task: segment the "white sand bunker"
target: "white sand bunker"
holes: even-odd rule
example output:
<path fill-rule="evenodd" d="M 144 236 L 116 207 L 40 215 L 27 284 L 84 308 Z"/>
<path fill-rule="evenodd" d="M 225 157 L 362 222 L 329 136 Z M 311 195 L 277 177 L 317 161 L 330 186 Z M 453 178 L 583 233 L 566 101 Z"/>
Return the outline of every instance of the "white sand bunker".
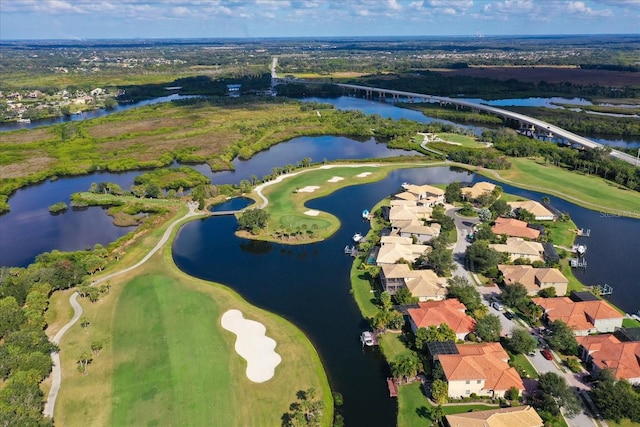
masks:
<path fill-rule="evenodd" d="M 236 334 L 237 337 L 235 345 L 236 352 L 247 361 L 246 376 L 253 382 L 260 383 L 270 380 L 274 375 L 276 366 L 281 363 L 281 356 L 274 351 L 276 344 L 275 340 L 265 335 L 266 329 L 262 323 L 256 321 L 245 319 L 239 310 L 232 309 L 224 313 L 221 319 L 221 323 L 224 329 L 228 330 Z"/>
<path fill-rule="evenodd" d="M 366 177 L 372 174 L 371 172 L 365 172 L 358 174 L 357 177 Z"/>
<path fill-rule="evenodd" d="M 297 190 L 297 192 L 310 192 L 310 193 L 315 191 L 316 190 L 320 188 L 319 186 L 307 186 Z"/>
<path fill-rule="evenodd" d="M 339 176 L 335 176 L 328 180 L 328 182 L 333 183 L 338 182 L 344 180 L 344 178 Z"/>
<path fill-rule="evenodd" d="M 320 212 L 317 210 L 308 210 L 304 212 L 305 215 L 312 216 L 318 216 Z"/>

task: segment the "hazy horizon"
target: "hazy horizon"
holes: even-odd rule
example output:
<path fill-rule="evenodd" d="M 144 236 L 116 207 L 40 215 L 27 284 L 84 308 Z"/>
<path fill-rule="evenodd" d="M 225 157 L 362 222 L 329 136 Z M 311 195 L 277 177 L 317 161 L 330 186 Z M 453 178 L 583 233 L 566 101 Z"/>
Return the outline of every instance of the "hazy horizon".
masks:
<path fill-rule="evenodd" d="M 563 35 L 635 35 L 640 33 L 640 0 L 345 0 L 204 0 L 194 1 L 172 0 L 0 0 L 0 40 L 83 40 L 106 39 L 265 38 L 386 37 L 483 37 Z"/>

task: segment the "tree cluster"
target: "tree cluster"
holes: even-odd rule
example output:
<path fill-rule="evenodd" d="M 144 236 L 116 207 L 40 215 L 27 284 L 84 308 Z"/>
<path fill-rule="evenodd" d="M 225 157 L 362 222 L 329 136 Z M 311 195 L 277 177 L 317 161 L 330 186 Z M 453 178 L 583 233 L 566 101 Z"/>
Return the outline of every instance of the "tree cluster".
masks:
<path fill-rule="evenodd" d="M 626 380 L 616 380 L 610 371 L 605 370 L 598 372 L 597 377 L 601 380 L 594 387 L 591 393 L 592 400 L 604 418 L 608 420 L 613 420 L 619 424 L 623 419 L 628 418 L 634 423 L 640 423 L 640 393 Z"/>
<path fill-rule="evenodd" d="M 289 412 L 282 415 L 282 427 L 312 427 L 321 425 L 324 408 L 324 403 L 320 400 L 316 400 L 316 392 L 314 388 L 310 388 L 306 390 L 299 390 L 296 394 L 298 399 L 290 405 Z"/>

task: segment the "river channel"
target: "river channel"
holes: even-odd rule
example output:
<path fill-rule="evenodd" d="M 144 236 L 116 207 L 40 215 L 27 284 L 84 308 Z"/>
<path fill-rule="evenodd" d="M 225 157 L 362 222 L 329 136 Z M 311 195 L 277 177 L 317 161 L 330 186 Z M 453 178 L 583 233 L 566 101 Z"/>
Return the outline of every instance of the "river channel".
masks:
<path fill-rule="evenodd" d="M 326 197 L 308 202 L 308 207 L 331 212 L 341 220 L 342 226 L 336 234 L 326 241 L 310 245 L 292 246 L 246 241 L 234 236 L 236 224 L 234 217 L 218 217 L 190 222 L 181 228 L 174 245 L 175 262 L 187 273 L 230 286 L 253 304 L 282 315 L 304 330 L 319 352 L 333 388 L 344 395 L 345 403 L 342 410 L 348 426 L 387 426 L 395 424 L 396 404 L 388 395 L 384 379 L 389 370 L 377 350 L 362 347 L 357 337 L 367 326 L 350 294 L 349 271 L 352 260 L 342 252 L 355 232 L 366 232 L 369 225 L 361 221 L 360 212 L 397 190 L 402 182 L 426 183 L 473 182 L 486 179 L 462 170 L 438 167 L 394 171 L 380 182 L 346 188 Z M 11 212 L 0 217 L 0 265 L 25 266 L 39 253 L 51 249 L 72 250 L 83 249 L 96 243 L 107 244 L 130 230 L 114 227 L 102 208 L 72 211 L 56 216 L 49 215 L 47 207 L 61 200 L 67 201 L 72 192 L 87 190 L 92 182 L 112 181 L 128 189 L 137 171 L 121 174 L 98 174 L 60 179 L 21 189 L 10 197 Z M 556 208 L 569 213 L 578 226 L 592 229 L 587 252 L 588 268 L 576 274 L 586 284 L 609 284 L 615 289 L 610 299 L 628 313 L 640 310 L 640 293 L 639 289 L 640 265 L 637 261 L 640 233 L 640 220 L 609 216 L 551 197 L 552 203 Z M 313 161 L 385 157 L 405 154 L 370 140 L 360 142 L 338 136 L 298 138 L 278 145 L 244 162 L 236 161 L 236 172 L 208 173 L 214 183 L 236 183 L 253 175 L 260 177 L 270 172 L 272 168 L 295 163 L 309 156 Z M 362 103 L 362 111 L 408 118 L 419 113 L 384 104 L 372 106 L 378 111 L 367 111 L 370 101 L 346 98 L 339 102 Z M 538 200 L 545 195 L 500 184 L 506 192 Z"/>

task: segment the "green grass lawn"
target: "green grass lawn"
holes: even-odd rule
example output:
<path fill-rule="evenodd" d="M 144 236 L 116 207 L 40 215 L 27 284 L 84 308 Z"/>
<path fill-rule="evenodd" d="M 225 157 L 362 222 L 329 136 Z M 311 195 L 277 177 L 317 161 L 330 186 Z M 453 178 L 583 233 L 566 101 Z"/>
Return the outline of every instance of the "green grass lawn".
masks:
<path fill-rule="evenodd" d="M 524 377 L 523 372 L 526 373 L 526 377 L 531 378 L 538 378 L 538 374 L 534 368 L 524 354 L 511 355 L 510 353 L 510 358 L 513 365 L 521 376 Z"/>
<path fill-rule="evenodd" d="M 478 142 L 476 138 L 470 136 L 452 133 L 437 133 L 437 136 L 442 140 L 459 144 L 463 147 L 470 148 L 486 148 L 488 145 Z"/>
<path fill-rule="evenodd" d="M 111 291 L 94 304 L 80 298 L 89 326 L 83 330 L 77 322 L 60 343 L 64 382 L 59 395 L 55 413 L 56 424 L 67 426 L 108 425 L 211 425 L 240 426 L 280 426 L 282 416 L 296 400 L 296 392 L 313 387 L 325 406 L 322 426 L 330 426 L 333 418 L 333 404 L 329 383 L 318 355 L 310 342 L 300 330 L 280 317 L 254 307 L 226 287 L 194 278 L 183 273 L 173 264 L 169 245 L 137 270 L 111 279 Z M 220 326 L 220 316 L 230 308 L 241 310 L 245 318 L 261 322 L 266 328 L 266 335 L 276 341 L 276 351 L 282 358 L 273 378 L 263 383 L 252 383 L 246 376 L 246 361 L 234 351 L 235 335 Z M 157 240 L 165 227 L 160 227 L 139 241 L 120 263 L 125 266 L 142 256 Z M 105 344 L 103 350 L 94 358 L 85 376 L 76 370 L 76 361 L 95 339 Z"/>
<path fill-rule="evenodd" d="M 432 421 L 431 416 L 434 407 L 429 402 L 424 394 L 420 383 L 411 383 L 413 384 L 404 385 L 399 388 L 398 415 L 398 427 L 421 427 L 431 425 Z M 443 406 L 444 413 L 447 415 L 474 411 L 489 410 L 498 408 L 498 405 L 469 404 L 467 405 L 461 405 Z"/>
<path fill-rule="evenodd" d="M 233 407 L 232 395 L 227 391 L 231 378 L 228 349 L 220 333 L 213 333 L 213 329 L 218 327 L 219 308 L 214 300 L 192 290 L 181 289 L 179 283 L 165 276 L 140 276 L 127 284 L 118 302 L 113 327 L 113 351 L 116 356 L 113 380 L 113 394 L 112 425 L 158 425 L 174 423 L 189 425 L 207 425 L 213 418 L 222 425 L 232 425 L 235 412 L 219 410 Z"/>
<path fill-rule="evenodd" d="M 378 336 L 379 343 L 382 350 L 384 354 L 386 359 L 390 361 L 394 361 L 397 357 L 404 354 L 409 354 L 413 352 L 407 347 L 405 340 L 405 336 L 398 333 L 388 332 Z"/>
<path fill-rule="evenodd" d="M 634 319 L 626 318 L 624 319 L 623 320 L 622 327 L 625 328 L 633 328 L 640 327 L 640 321 Z"/>
<path fill-rule="evenodd" d="M 358 178 L 357 175 L 364 173 L 379 176 L 380 172 L 374 167 L 342 168 L 338 167 L 330 169 L 318 169 L 306 171 L 297 175 L 287 178 L 280 183 L 266 188 L 263 193 L 269 200 L 269 204 L 266 209 L 271 216 L 269 226 L 269 230 L 286 229 L 294 230 L 300 227 L 308 231 L 316 230 L 321 235 L 325 237 L 334 233 L 339 226 L 339 220 L 334 216 L 325 212 L 321 212 L 316 216 L 305 215 L 307 208 L 303 205 L 309 200 L 321 197 L 347 185 L 352 185 L 370 181 L 365 178 Z M 298 191 L 310 187 L 319 187 L 311 192 Z M 340 177 L 344 179 L 337 182 L 328 182 L 334 177 Z"/>
<path fill-rule="evenodd" d="M 367 275 L 365 271 L 358 269 L 362 262 L 361 258 L 357 258 L 352 264 L 351 273 L 351 283 L 353 295 L 361 313 L 366 318 L 373 318 L 379 309 L 375 304 L 376 296 L 367 277 Z"/>
<path fill-rule="evenodd" d="M 559 196 L 569 201 L 591 209 L 612 212 L 622 211 L 636 217 L 640 216 L 640 194 L 630 190 L 623 189 L 611 182 L 595 176 L 584 175 L 554 166 L 542 164 L 527 158 L 508 158 L 512 165 L 511 170 L 497 171 L 498 177 L 507 180 L 519 187 L 528 188 Z M 482 171 L 490 176 L 495 177 L 495 172 Z"/>

